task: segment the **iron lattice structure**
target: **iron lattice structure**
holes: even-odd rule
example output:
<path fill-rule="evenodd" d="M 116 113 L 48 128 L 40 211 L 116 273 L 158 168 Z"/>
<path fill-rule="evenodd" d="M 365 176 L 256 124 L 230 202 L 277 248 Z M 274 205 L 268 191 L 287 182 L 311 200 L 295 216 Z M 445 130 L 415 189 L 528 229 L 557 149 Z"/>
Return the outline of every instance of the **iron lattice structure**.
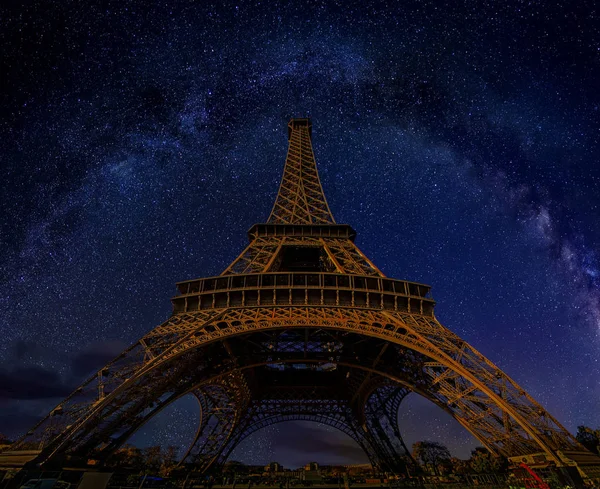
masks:
<path fill-rule="evenodd" d="M 80 386 L 19 441 L 15 448 L 36 448 L 41 451 L 34 462 L 45 465 L 107 460 L 134 432 L 166 406 L 185 395 L 192 394 L 198 399 L 201 415 L 196 437 L 182 459 L 203 471 L 220 466 L 237 445 L 256 430 L 287 420 L 312 420 L 334 427 L 351 436 L 364 450 L 374 465 L 385 471 L 399 471 L 412 462 L 398 428 L 398 409 L 407 392 L 417 392 L 446 411 L 493 453 L 510 457 L 534 454 L 560 466 L 565 452 L 583 450 L 568 431 L 504 372 L 436 319 L 429 286 L 387 278 L 354 244 L 355 232 L 350 226 L 335 224 L 319 180 L 311 142 L 311 122 L 307 119 L 292 119 L 289 124 L 289 148 L 279 193 L 267 223 L 254 225 L 249 232 L 250 244 L 221 275 L 178 283 L 179 295 L 173 298 L 173 314 L 166 322 L 156 327 Z"/>

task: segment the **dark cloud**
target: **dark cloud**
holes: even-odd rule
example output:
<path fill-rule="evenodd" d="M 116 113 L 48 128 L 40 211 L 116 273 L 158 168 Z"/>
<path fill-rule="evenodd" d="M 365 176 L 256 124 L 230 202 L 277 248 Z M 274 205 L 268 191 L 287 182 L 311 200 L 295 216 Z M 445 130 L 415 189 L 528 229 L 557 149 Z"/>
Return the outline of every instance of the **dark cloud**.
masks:
<path fill-rule="evenodd" d="M 22 407 L 19 408 L 15 406 L 11 407 L 2 406 L 0 410 L 0 434 L 2 434 L 11 440 L 16 440 L 25 432 L 33 426 L 40 420 L 42 416 L 26 412 L 24 412 Z"/>
<path fill-rule="evenodd" d="M 18 339 L 15 343 L 13 347 L 13 354 L 16 360 L 19 361 L 25 360 L 26 358 L 37 357 L 43 350 L 40 345 L 35 342 L 22 339 Z"/>
<path fill-rule="evenodd" d="M 285 424 L 285 431 L 279 431 L 274 440 L 274 443 L 278 449 L 305 454 L 307 453 L 311 454 L 318 455 L 319 460 L 325 460 L 329 457 L 346 457 L 357 462 L 361 462 L 365 461 L 366 456 L 364 451 L 353 440 L 343 433 L 335 429 L 327 427 L 322 427 L 318 424 L 309 422 L 290 422 Z"/>
<path fill-rule="evenodd" d="M 127 344 L 117 341 L 92 344 L 78 352 L 73 358 L 71 362 L 71 369 L 74 376 L 79 377 L 88 375 L 98 370 L 107 364 L 125 349 Z"/>
<path fill-rule="evenodd" d="M 11 370 L 0 370 L 0 400 L 22 400 L 45 399 L 66 396 L 73 390 L 74 386 L 66 385 L 61 378 L 56 372 L 36 366 L 31 366 L 27 367 L 18 367 Z"/>
<path fill-rule="evenodd" d="M 96 371 L 118 355 L 126 346 L 124 342 L 116 341 L 99 342 L 89 345 L 75 354 L 70 360 L 70 371 L 62 377 L 56 369 L 45 368 L 38 365 L 24 365 L 33 359 L 39 360 L 49 356 L 48 352 L 39 344 L 33 341 L 17 340 L 12 348 L 11 353 L 0 372 L 0 400 L 22 400 L 45 399 L 64 396 L 68 395 L 80 382 L 82 378 Z"/>

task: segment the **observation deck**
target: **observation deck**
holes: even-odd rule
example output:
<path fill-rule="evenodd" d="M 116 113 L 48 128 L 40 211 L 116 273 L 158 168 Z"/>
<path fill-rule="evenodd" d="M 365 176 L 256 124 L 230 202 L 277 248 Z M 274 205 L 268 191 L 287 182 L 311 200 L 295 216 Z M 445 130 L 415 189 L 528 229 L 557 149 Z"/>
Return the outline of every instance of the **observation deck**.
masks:
<path fill-rule="evenodd" d="M 428 316 L 432 316 L 435 302 L 430 296 L 430 287 L 419 283 L 370 276 L 330 273 L 279 272 L 275 273 L 240 274 L 205 278 L 180 282 L 177 285 L 180 294 L 172 299 L 174 314 L 192 312 L 200 310 L 259 306 L 338 306 L 397 311 Z"/>

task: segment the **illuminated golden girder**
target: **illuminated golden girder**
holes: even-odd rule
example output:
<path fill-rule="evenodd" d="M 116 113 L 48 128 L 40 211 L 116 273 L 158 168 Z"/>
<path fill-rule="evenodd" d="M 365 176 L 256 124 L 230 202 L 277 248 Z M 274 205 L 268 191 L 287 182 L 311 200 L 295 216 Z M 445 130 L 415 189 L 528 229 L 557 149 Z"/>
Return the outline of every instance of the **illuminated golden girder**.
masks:
<path fill-rule="evenodd" d="M 293 119 L 288 123 L 289 145 L 283 176 L 278 194 L 268 222 L 274 224 L 336 224 L 328 205 L 319 179 L 312 147 L 311 136 L 312 126 L 309 119 Z"/>
<path fill-rule="evenodd" d="M 182 355 L 194 352 L 196 358 L 205 345 L 242 335 L 248 337 L 251 333 L 303 328 L 354 333 L 372 338 L 378 338 L 400 347 L 397 351 L 414 351 L 422 355 L 418 375 L 402 379 L 390 366 L 354 365 L 417 391 L 445 409 L 493 452 L 511 456 L 544 451 L 551 460 L 559 461 L 555 452 L 579 448 L 572 436 L 519 386 L 479 353 L 436 321 L 434 317 L 374 308 L 328 307 L 310 305 L 299 307 L 266 306 L 251 308 L 236 308 L 179 314 L 151 332 L 103 370 L 105 378 L 103 390 L 111 393 L 99 398 L 97 377 L 92 378 L 60 406 L 61 415 L 77 410 L 67 434 L 60 429 L 55 435 L 60 444 L 54 447 L 55 454 L 67 448 L 98 429 L 98 419 L 123 414 L 119 409 L 124 399 L 140 399 L 143 405 L 153 383 L 152 379 L 170 371 Z M 185 386 L 185 392 L 196 390 L 231 372 L 247 369 L 251 366 L 239 362 L 233 370 L 225 370 L 220 364 L 219 373 L 201 381 L 190 380 Z M 89 410 L 82 415 L 79 401 L 83 396 L 90 399 Z M 311 357 L 302 361 L 319 362 Z M 340 355 L 337 364 L 345 363 Z"/>
<path fill-rule="evenodd" d="M 387 278 L 354 244 L 355 232 L 349 226 L 336 224 L 327 205 L 317 173 L 310 138 L 311 124 L 307 119 L 292 119 L 288 125 L 290 144 L 280 191 L 268 223 L 253 225 L 248 234 L 250 243 L 220 276 L 180 282 L 171 317 L 143 337 L 76 390 L 18 442 L 17 448 L 43 447 L 36 462 L 48 465 L 66 455 L 82 460 L 93 459 L 104 461 L 136 430 L 166 406 L 186 394 L 193 394 L 199 401 L 201 417 L 197 433 L 182 462 L 195 464 L 200 471 L 222 463 L 240 441 L 257 429 L 289 419 L 307 419 L 325 423 L 352 436 L 366 452 L 374 464 L 385 470 L 398 471 L 411 462 L 398 429 L 398 406 L 408 391 L 415 391 L 444 409 L 493 453 L 510 457 L 533 454 L 559 466 L 566 464 L 565 454 L 583 450 L 573 436 L 520 386 L 474 348 L 437 321 L 428 285 Z"/>

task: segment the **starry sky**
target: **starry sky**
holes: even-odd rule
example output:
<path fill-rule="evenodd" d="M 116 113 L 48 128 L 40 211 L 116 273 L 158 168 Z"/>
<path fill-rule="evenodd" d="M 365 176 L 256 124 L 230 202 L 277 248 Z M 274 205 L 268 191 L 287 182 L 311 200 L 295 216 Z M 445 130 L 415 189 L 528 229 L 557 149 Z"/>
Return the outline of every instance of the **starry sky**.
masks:
<path fill-rule="evenodd" d="M 0 432 L 14 438 L 25 431 L 83 379 L 170 315 L 176 281 L 218 274 L 244 249 L 248 227 L 267 219 L 278 188 L 287 147 L 286 124 L 290 117 L 309 116 L 313 119 L 313 144 L 324 189 L 337 222 L 350 224 L 358 231 L 357 244 L 387 276 L 431 284 L 438 319 L 509 373 L 573 433 L 579 423 L 600 427 L 600 164 L 600 18 L 594 2 L 510 1 L 497 2 L 369 1 L 119 2 L 25 2 L 1 7 L 0 226 Z M 351 439 L 318 424 L 287 423 L 258 432 L 237 448 L 233 458 L 253 463 L 277 461 L 291 467 L 312 460 L 335 463 L 367 461 Z M 412 394 L 406 401 L 399 420 L 409 445 L 422 438 L 446 443 L 454 454 L 465 458 L 477 443 L 446 414 Z M 196 415 L 194 404 L 184 398 L 135 435 L 137 444 L 185 443 Z"/>

